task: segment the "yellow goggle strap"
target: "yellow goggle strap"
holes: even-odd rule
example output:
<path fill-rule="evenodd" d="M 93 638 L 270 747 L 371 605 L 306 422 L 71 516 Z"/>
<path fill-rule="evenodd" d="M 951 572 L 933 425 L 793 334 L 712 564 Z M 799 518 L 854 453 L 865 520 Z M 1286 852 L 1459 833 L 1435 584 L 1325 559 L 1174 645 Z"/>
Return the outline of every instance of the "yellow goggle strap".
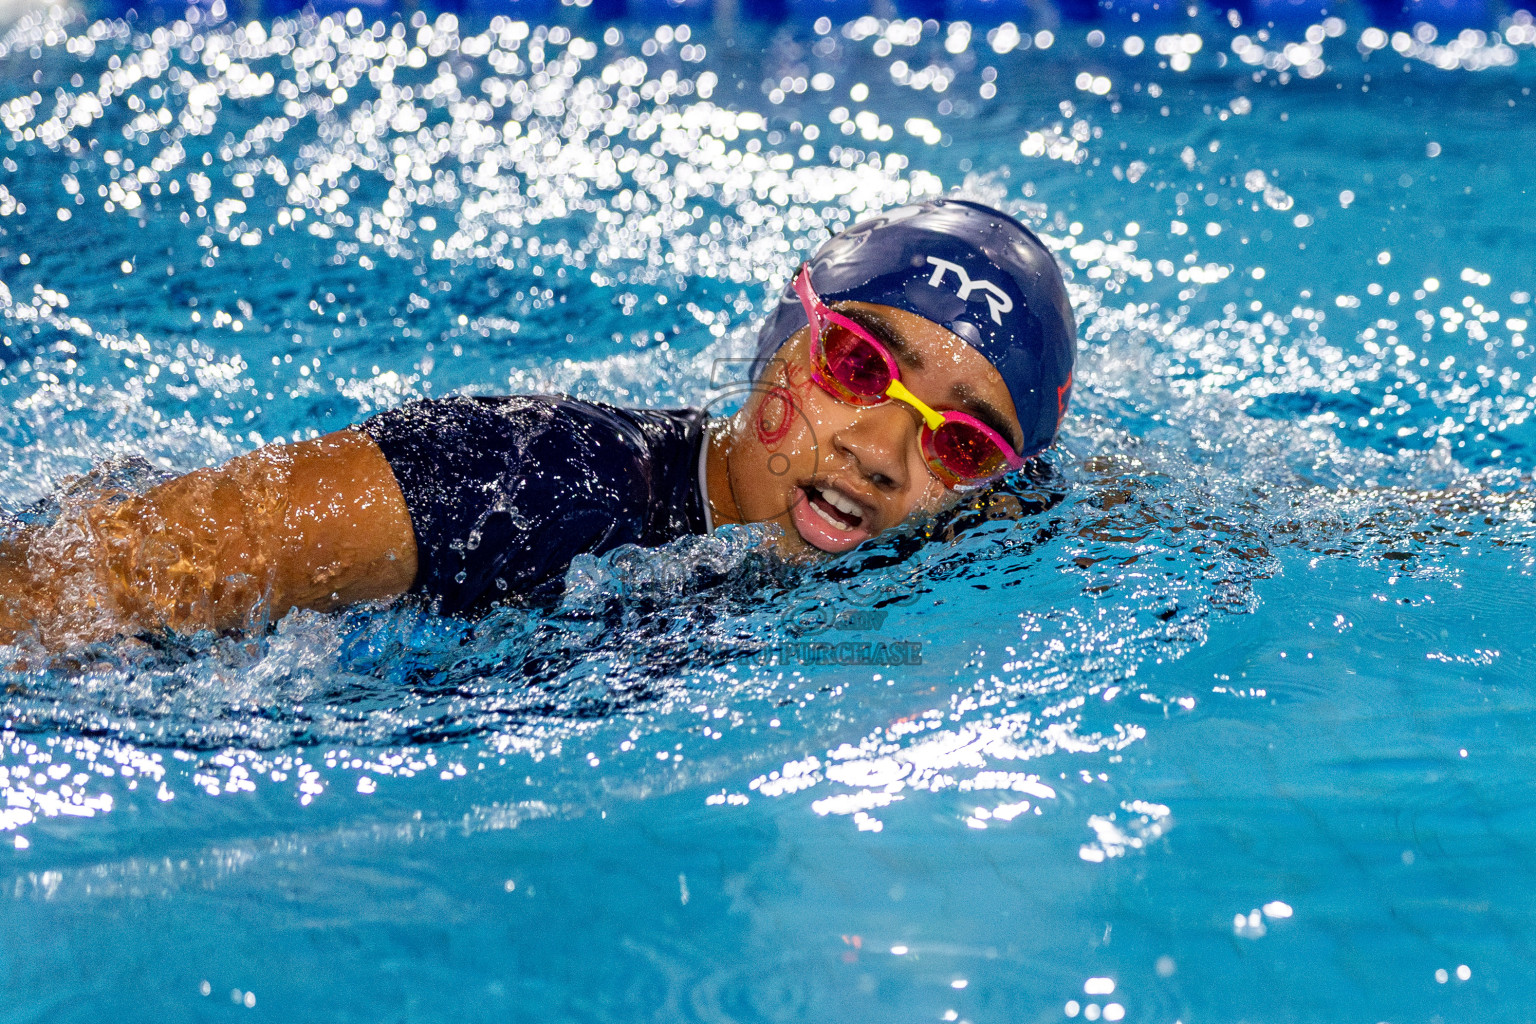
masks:
<path fill-rule="evenodd" d="M 914 408 L 921 416 L 931 431 L 937 431 L 944 423 L 943 415 L 929 406 L 918 398 L 898 380 L 892 380 L 885 392 L 886 396 L 900 401 Z"/>

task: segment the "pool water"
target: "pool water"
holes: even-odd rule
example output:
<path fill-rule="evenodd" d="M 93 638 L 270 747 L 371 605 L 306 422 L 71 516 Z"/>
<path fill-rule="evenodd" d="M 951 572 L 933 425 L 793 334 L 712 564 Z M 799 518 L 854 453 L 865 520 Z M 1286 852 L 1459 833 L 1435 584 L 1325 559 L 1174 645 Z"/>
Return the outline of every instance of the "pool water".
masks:
<path fill-rule="evenodd" d="M 314 436 L 423 394 L 556 390 L 624 403 L 732 408 L 764 304 L 826 234 L 878 208 L 954 190 L 1006 206 L 1035 226 L 1068 268 L 1083 348 L 1053 496 L 1008 484 L 1030 511 L 1021 519 L 956 516 L 935 541 L 893 536 L 824 565 L 783 565 L 760 553 L 755 529 L 578 562 L 560 608 L 438 620 L 410 604 L 288 616 L 248 635 L 146 638 L 99 645 L 5 674 L 0 759 L 0 1017 L 6 1020 L 655 1021 L 1472 1021 L 1531 1018 L 1536 879 L 1532 368 L 1536 27 L 1520 12 L 1490 32 L 1372 27 L 1365 11 L 1268 28 L 1223 14 L 996 26 L 865 20 L 784 27 L 305 14 L 240 25 L 216 5 L 179 19 L 98 20 L 61 8 L 14 16 L 0 41 L 1 502 L 15 529 L 110 487 L 140 487 L 275 440 Z"/>

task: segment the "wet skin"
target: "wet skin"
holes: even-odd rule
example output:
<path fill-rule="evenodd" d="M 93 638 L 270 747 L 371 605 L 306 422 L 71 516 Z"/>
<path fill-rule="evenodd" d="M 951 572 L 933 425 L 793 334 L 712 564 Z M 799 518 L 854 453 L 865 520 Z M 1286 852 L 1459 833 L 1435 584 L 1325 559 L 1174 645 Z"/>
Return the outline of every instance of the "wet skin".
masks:
<path fill-rule="evenodd" d="M 894 401 L 866 409 L 845 403 L 820 388 L 810 377 L 808 327 L 786 340 L 749 402 L 712 436 L 707 466 L 708 491 L 715 522 L 770 522 L 782 527 L 781 552 L 845 551 L 919 513 L 935 512 L 956 498 L 929 470 L 920 446 L 921 417 L 913 407 Z M 897 357 L 903 382 L 917 397 L 937 409 L 966 411 L 979 416 L 1018 448 L 1022 434 L 1010 395 L 998 371 L 976 350 L 937 323 L 888 306 L 848 302 L 834 306 L 888 344 Z"/>
<path fill-rule="evenodd" d="M 314 440 L 271 446 L 157 486 L 144 494 L 101 494 L 67 507 L 54 523 L 0 541 L 0 644 L 31 635 L 53 651 L 130 632 L 167 628 L 181 632 L 259 627 L 264 610 L 278 618 L 293 607 L 326 610 L 361 601 L 393 598 L 409 589 L 418 570 L 415 540 L 406 504 L 383 453 L 366 435 L 346 429 Z M 786 341 L 761 387 L 735 417 L 712 425 L 706 466 L 708 498 L 715 523 L 770 522 L 783 528 L 778 547 L 785 553 L 847 550 L 919 512 L 938 510 L 955 497 L 933 476 L 921 455 L 919 414 L 900 402 L 864 409 L 841 402 L 810 380 L 807 330 Z M 937 409 L 962 409 L 982 418 L 1017 446 L 1021 432 L 1002 378 L 978 352 L 933 322 L 889 307 L 846 302 L 836 307 L 891 345 L 910 391 Z"/>
<path fill-rule="evenodd" d="M 395 596 L 409 588 L 416 574 L 416 547 L 408 511 L 391 469 L 376 445 L 362 433 L 344 430 L 309 441 L 271 445 L 238 457 L 217 468 L 196 471 L 139 494 L 96 494 L 82 506 L 66 505 L 56 522 L 0 542 L 0 642 L 9 643 L 29 632 L 56 651 L 124 633 L 166 628 L 184 632 L 260 626 L 252 617 L 265 609 L 278 617 L 292 607 L 326 610 L 352 603 Z"/>

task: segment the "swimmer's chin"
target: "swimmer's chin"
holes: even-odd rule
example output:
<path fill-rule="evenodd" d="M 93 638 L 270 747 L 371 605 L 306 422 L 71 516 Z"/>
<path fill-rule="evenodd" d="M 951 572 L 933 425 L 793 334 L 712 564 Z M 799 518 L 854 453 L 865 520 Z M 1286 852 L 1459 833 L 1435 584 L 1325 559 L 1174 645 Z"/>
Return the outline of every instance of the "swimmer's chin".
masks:
<path fill-rule="evenodd" d="M 753 524 L 752 528 L 762 533 L 759 549 L 791 563 L 821 561 L 841 552 L 826 550 L 809 543 L 799 532 L 787 514 L 776 519 Z"/>
<path fill-rule="evenodd" d="M 834 531 L 829 543 L 824 536 L 826 524 L 811 519 L 808 530 L 800 529 L 799 521 L 807 513 L 805 491 L 801 486 L 793 490 L 792 507 L 773 519 L 755 523 L 755 528 L 763 531 L 762 548 L 790 561 L 816 561 L 852 550 L 892 529 L 919 528 L 947 508 L 958 503 L 960 496 L 952 492 L 943 500 L 925 504 L 912 510 L 900 525 L 881 529 L 864 528 L 850 531 Z"/>
<path fill-rule="evenodd" d="M 760 550 L 768 551 L 788 561 L 815 561 L 846 552 L 881 534 L 883 530 L 865 529 L 835 531 L 824 531 L 825 524 L 813 521 L 804 531 L 800 527 L 796 514 L 797 508 L 802 515 L 806 513 L 804 491 L 796 487 L 792 507 L 774 518 L 750 524 L 750 528 L 761 533 Z M 824 532 L 834 532 L 831 538 L 824 537 Z"/>

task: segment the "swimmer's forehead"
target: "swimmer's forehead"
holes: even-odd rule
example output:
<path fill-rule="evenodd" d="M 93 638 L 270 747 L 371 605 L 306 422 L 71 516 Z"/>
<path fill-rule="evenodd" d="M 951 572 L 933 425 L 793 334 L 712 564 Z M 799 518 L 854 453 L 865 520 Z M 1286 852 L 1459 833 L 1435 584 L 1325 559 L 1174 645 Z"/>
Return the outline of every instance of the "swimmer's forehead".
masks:
<path fill-rule="evenodd" d="M 880 306 L 845 302 L 836 304 L 838 312 L 852 319 L 889 348 L 903 369 L 919 372 L 926 368 L 927 364 L 921 351 L 907 339 Z M 952 381 L 945 403 L 959 411 L 967 412 L 1008 440 L 1016 450 L 1022 445 L 1022 431 L 1016 418 L 982 396 L 965 380 Z M 934 325 L 948 334 L 956 345 L 965 346 L 965 342 L 939 325 Z"/>

